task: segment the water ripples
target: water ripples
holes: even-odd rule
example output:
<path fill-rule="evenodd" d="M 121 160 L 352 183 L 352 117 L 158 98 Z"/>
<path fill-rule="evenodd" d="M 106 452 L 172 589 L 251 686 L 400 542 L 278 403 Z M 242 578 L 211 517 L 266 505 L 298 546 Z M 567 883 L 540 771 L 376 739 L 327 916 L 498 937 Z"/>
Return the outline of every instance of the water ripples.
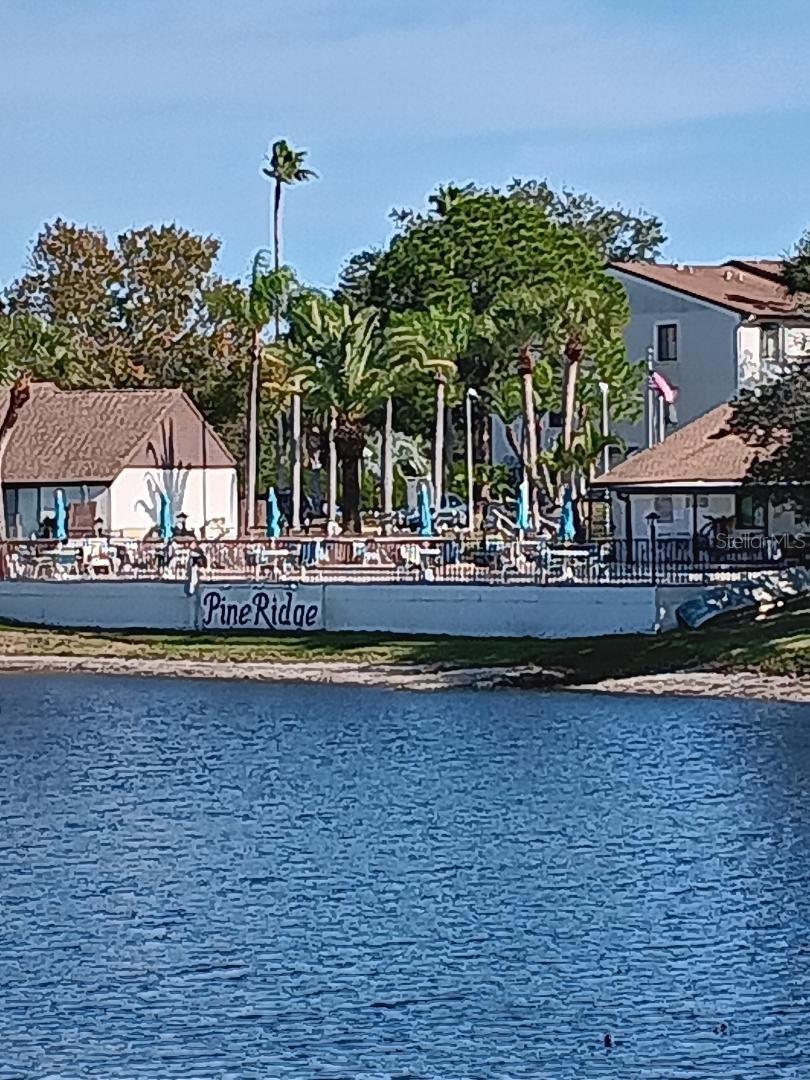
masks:
<path fill-rule="evenodd" d="M 0 679 L 0 984 L 3 996 L 0 1080 L 214 1080 L 529 1080 L 573 1078 L 797 1078 L 810 1076 L 810 709 L 799 706 L 554 694 L 398 693 L 377 690 L 21 675 Z"/>

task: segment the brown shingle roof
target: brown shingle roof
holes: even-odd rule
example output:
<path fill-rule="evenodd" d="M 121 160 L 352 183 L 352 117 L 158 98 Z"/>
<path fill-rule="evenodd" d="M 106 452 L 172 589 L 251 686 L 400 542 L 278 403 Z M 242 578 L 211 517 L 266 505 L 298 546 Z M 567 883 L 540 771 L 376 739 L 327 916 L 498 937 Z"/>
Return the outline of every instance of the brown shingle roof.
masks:
<path fill-rule="evenodd" d="M 649 449 L 638 452 L 595 481 L 597 486 L 621 488 L 703 483 L 731 484 L 743 482 L 756 452 L 738 436 L 730 433 L 728 426 L 732 411 L 731 406 L 724 404 L 713 409 L 667 437 L 664 441 Z"/>
<path fill-rule="evenodd" d="M 741 314 L 763 318 L 774 318 L 806 315 L 810 297 L 804 294 L 790 295 L 781 282 L 783 263 L 777 260 L 731 260 L 718 265 L 678 266 L 674 265 L 633 262 L 617 262 L 611 264 L 612 269 L 672 289 L 686 295 L 733 310 Z"/>
<path fill-rule="evenodd" d="M 160 425 L 175 409 L 182 408 L 197 413 L 181 389 L 140 390 L 64 391 L 49 383 L 32 384 L 30 399 L 20 412 L 18 421 L 13 430 L 3 463 L 3 483 L 59 483 L 112 480 L 141 450 L 145 442 L 160 432 Z M 6 395 L 1 395 L 0 409 L 5 409 Z"/>

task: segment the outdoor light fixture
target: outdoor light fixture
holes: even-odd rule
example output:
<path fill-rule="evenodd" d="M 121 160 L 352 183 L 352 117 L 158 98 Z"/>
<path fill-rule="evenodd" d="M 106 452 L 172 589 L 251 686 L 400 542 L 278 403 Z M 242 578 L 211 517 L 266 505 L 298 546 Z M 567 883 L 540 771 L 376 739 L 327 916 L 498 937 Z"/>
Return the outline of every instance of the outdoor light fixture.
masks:
<path fill-rule="evenodd" d="M 472 411 L 472 402 L 480 397 L 475 387 L 468 387 L 465 396 L 466 446 L 467 516 L 467 530 L 472 534 L 474 527 L 473 473 Z"/>

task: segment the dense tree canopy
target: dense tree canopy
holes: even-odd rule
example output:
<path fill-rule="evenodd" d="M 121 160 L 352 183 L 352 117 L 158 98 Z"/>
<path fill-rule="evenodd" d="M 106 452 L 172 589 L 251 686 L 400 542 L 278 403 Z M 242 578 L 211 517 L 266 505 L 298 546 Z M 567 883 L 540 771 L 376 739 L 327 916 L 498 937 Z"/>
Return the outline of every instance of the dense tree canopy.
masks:
<path fill-rule="evenodd" d="M 640 371 L 626 358 L 622 331 L 629 314 L 624 290 L 604 272 L 605 259 L 651 258 L 664 240 L 658 219 L 603 206 L 586 194 L 553 191 L 545 181 L 514 181 L 503 191 L 449 185 L 434 192 L 424 212 L 397 211 L 397 231 L 385 249 L 358 254 L 346 265 L 334 300 L 306 292 L 286 311 L 257 302 L 256 274 L 246 283 L 221 279 L 214 270 L 220 242 L 173 225 L 132 229 L 115 237 L 59 219 L 45 226 L 35 241 L 25 273 L 0 295 L 0 347 L 6 367 L 70 387 L 182 386 L 221 432 L 239 460 L 258 440 L 266 479 L 272 468 L 267 450 L 273 444 L 274 465 L 284 461 L 284 429 L 275 421 L 291 404 L 297 418 L 290 457 L 301 476 L 300 446 L 323 436 L 329 398 L 348 481 L 356 492 L 355 468 L 381 411 L 406 436 L 433 443 L 436 486 L 454 469 L 453 410 L 457 418 L 465 389 L 475 389 L 480 400 L 475 409 L 476 456 L 488 462 L 487 417 L 494 412 L 509 420 L 522 407 L 526 432 L 535 430 L 530 417 L 552 411 L 564 413 L 564 457 L 543 462 L 546 474 L 578 468 L 584 476 L 598 447 L 599 383 L 608 383 L 613 422 L 635 417 L 640 406 Z M 282 185 L 308 178 L 303 154 L 278 141 L 265 170 L 273 185 L 275 252 L 262 282 L 278 276 L 279 202 Z M 538 466 L 529 436 L 517 455 L 532 475 Z M 440 378 L 412 378 L 414 370 L 441 365 Z M 259 386 L 264 403 L 256 419 Z"/>
<path fill-rule="evenodd" d="M 212 273 L 220 242 L 214 238 L 200 236 L 174 225 L 130 230 L 111 241 L 103 232 L 58 220 L 44 227 L 33 246 L 26 273 L 4 291 L 0 313 L 0 336 L 6 361 L 30 371 L 34 378 L 52 380 L 67 388 L 108 388 L 182 386 L 227 438 L 237 456 L 241 454 L 240 434 L 244 407 L 243 383 L 250 342 L 250 325 L 224 314 L 245 292 L 238 283 L 221 280 Z"/>
<path fill-rule="evenodd" d="M 782 487 L 807 504 L 810 500 L 810 365 L 804 363 L 792 376 L 779 379 L 752 390 L 745 390 L 735 402 L 730 428 L 757 452 L 748 477 L 750 483 Z"/>
<path fill-rule="evenodd" d="M 786 283 L 790 291 L 795 294 L 802 293 L 810 295 L 810 228 L 803 233 L 803 234 L 785 260 L 784 273 Z"/>
<path fill-rule="evenodd" d="M 441 207 L 393 238 L 388 250 L 377 259 L 367 279 L 368 298 L 381 309 L 429 311 L 434 304 L 468 311 L 474 324 L 466 346 L 457 357 L 463 384 L 494 395 L 500 382 L 514 372 L 515 355 L 522 345 L 530 343 L 539 351 L 537 390 L 547 396 L 542 407 L 559 408 L 562 370 L 560 359 L 567 342 L 575 337 L 596 380 L 604 378 L 614 386 L 613 407 L 616 418 L 632 415 L 637 406 L 638 373 L 626 362 L 622 331 L 629 314 L 622 286 L 604 274 L 599 256 L 574 230 L 552 223 L 541 208 L 528 201 L 497 195 L 458 192 L 442 201 Z"/>

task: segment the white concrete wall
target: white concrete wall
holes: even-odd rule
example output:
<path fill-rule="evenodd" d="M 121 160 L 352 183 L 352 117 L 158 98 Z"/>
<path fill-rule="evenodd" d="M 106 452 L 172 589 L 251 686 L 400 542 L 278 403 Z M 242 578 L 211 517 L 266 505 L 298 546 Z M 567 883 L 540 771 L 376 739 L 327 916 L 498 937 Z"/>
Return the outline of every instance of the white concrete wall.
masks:
<path fill-rule="evenodd" d="M 201 585 L 197 595 L 198 606 L 197 625 L 199 629 L 217 632 L 232 631 L 241 632 L 245 631 L 306 633 L 325 629 L 325 586 L 314 584 L 212 584 Z"/>
<path fill-rule="evenodd" d="M 224 518 L 226 536 L 236 536 L 238 529 L 238 502 L 236 472 L 233 468 L 160 470 L 145 468 L 126 468 L 116 477 L 110 488 L 109 512 L 111 531 L 140 539 L 159 522 L 160 492 L 168 493 L 171 499 L 173 516 L 184 512 L 188 518 L 188 526 L 199 533 L 204 524 Z"/>
<path fill-rule="evenodd" d="M 38 581 L 18 580 L 0 582 L 0 618 L 30 624 L 80 628 L 139 629 L 180 629 L 194 627 L 196 614 L 196 599 L 187 595 L 182 583 L 110 581 Z"/>
<path fill-rule="evenodd" d="M 477 636 L 519 636 L 555 638 L 654 631 L 657 617 L 655 589 L 647 586 L 461 586 L 425 584 L 298 586 L 204 585 L 190 598 L 181 583 L 107 581 L 0 581 L 0 618 L 24 623 L 82 628 L 205 629 L 211 632 L 246 631 L 267 633 L 359 630 Z M 255 598 L 263 593 L 267 600 L 257 618 Z M 205 599 L 218 592 L 220 602 Z"/>
<path fill-rule="evenodd" d="M 607 586 L 491 586 L 427 584 L 423 585 L 374 585 L 362 586 L 336 584 L 325 586 L 325 627 L 335 631 L 364 630 L 468 636 L 522 636 L 556 638 L 651 631 L 655 623 L 655 589 L 644 586 L 613 587 Z"/>
<path fill-rule="evenodd" d="M 761 382 L 789 373 L 793 365 L 806 361 L 810 355 L 810 327 L 803 324 L 780 324 L 778 336 L 778 356 L 771 358 L 762 356 L 762 330 L 760 326 L 741 326 L 738 332 L 739 377 L 738 382 L 740 387 L 751 388 Z"/>

